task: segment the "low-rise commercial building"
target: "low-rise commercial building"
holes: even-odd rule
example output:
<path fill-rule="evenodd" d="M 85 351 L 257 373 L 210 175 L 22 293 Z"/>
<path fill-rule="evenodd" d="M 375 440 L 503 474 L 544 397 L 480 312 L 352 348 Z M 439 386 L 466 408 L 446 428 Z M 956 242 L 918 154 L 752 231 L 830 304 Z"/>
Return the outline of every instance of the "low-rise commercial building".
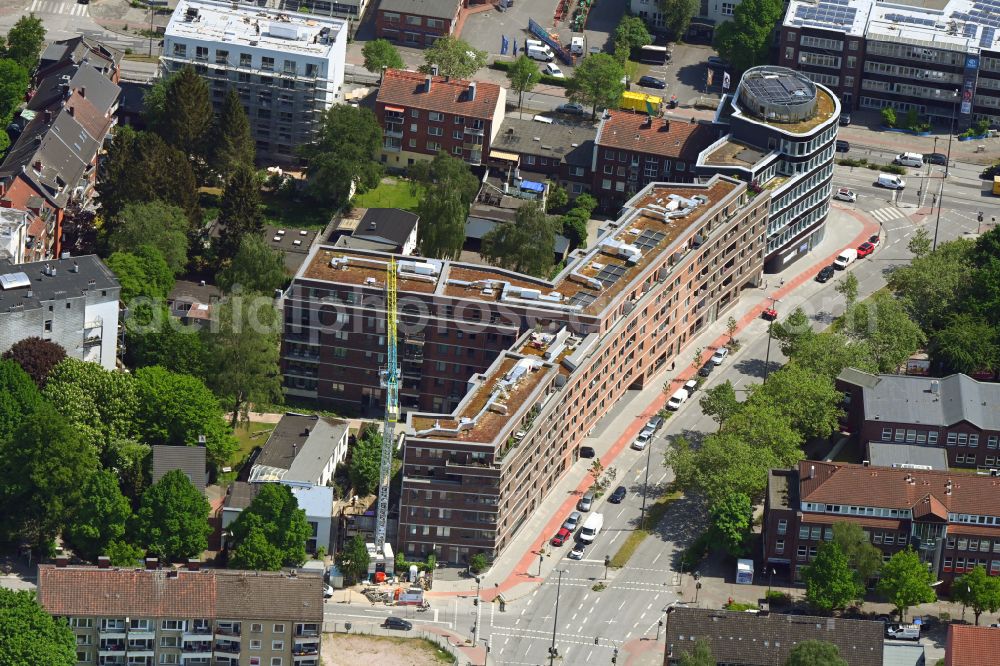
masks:
<path fill-rule="evenodd" d="M 459 14 L 463 5 L 462 0 L 380 0 L 375 19 L 376 36 L 405 46 L 421 48 L 433 45 L 439 38 L 452 35 L 458 23 Z"/>
<path fill-rule="evenodd" d="M 270 665 L 319 666 L 324 605 L 324 582 L 320 574 L 203 569 L 194 561 L 187 570 L 157 569 L 155 560 L 147 560 L 147 569 L 111 568 L 105 557 L 99 566 L 38 565 L 38 601 L 48 614 L 66 619 L 75 636 L 77 663 L 88 665 L 136 664 L 209 664 L 213 666 Z"/>
<path fill-rule="evenodd" d="M 590 251 L 577 250 L 554 280 L 546 280 L 491 267 L 430 259 L 404 259 L 397 263 L 400 399 L 406 414 L 398 551 L 413 559 L 435 552 L 442 561 L 463 562 L 479 551 L 492 558 L 505 547 L 539 501 L 578 457 L 578 444 L 628 389 L 641 388 L 684 349 L 690 338 L 731 308 L 743 288 L 760 283 L 767 196 L 750 197 L 745 183 L 717 175 L 704 184 L 653 183 L 635 196 L 620 219 L 605 232 Z M 385 404 L 378 371 L 385 363 L 385 277 L 389 255 L 320 246 L 295 279 L 284 301 L 286 325 L 282 349 L 286 393 L 318 403 L 382 413 Z"/>

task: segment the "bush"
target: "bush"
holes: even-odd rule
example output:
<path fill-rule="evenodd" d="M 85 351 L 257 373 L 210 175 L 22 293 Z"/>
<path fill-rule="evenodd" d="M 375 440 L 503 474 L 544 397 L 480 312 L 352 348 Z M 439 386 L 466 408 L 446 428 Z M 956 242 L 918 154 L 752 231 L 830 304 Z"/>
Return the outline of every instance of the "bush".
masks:
<path fill-rule="evenodd" d="M 867 159 L 865 158 L 856 159 L 852 158 L 843 158 L 836 161 L 840 166 L 857 167 L 867 166 Z"/>
<path fill-rule="evenodd" d="M 681 571 L 693 572 L 699 563 L 707 556 L 710 543 L 710 539 L 708 533 L 704 532 L 684 551 L 681 557 Z"/>
<path fill-rule="evenodd" d="M 478 574 L 484 571 L 488 568 L 488 561 L 485 555 L 481 553 L 476 553 L 469 558 L 469 568 L 473 573 Z"/>
<path fill-rule="evenodd" d="M 791 603 L 791 597 L 788 593 L 776 590 L 769 590 L 765 595 L 765 599 L 771 604 L 777 606 L 783 606 Z"/>
<path fill-rule="evenodd" d="M 896 126 L 897 118 L 895 110 L 891 107 L 886 107 L 882 109 L 881 114 L 882 120 L 884 125 L 891 128 Z"/>
<path fill-rule="evenodd" d="M 751 610 L 758 610 L 758 605 L 751 603 L 744 603 L 732 601 L 727 603 L 722 607 L 727 610 L 741 612 Z"/>
<path fill-rule="evenodd" d="M 959 135 L 960 138 L 968 138 L 980 136 L 987 134 L 989 130 L 989 121 L 985 120 L 980 120 L 967 130 Z"/>
<path fill-rule="evenodd" d="M 606 589 L 606 585 L 603 582 L 599 582 L 592 586 L 592 591 L 597 592 L 604 591 L 602 590 Z"/>

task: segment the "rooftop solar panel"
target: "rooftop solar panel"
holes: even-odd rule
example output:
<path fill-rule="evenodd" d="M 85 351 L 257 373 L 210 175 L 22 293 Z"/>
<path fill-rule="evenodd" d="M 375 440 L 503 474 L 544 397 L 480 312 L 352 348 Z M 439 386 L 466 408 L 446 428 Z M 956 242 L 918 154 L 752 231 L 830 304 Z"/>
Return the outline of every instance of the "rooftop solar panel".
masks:
<path fill-rule="evenodd" d="M 568 301 L 570 305 L 579 306 L 585 308 L 592 304 L 596 300 L 596 296 L 584 292 L 580 292 L 572 296 Z"/>
<path fill-rule="evenodd" d="M 979 44 L 980 48 L 990 48 L 994 40 L 995 40 L 996 28 L 992 27 L 986 27 L 983 31 Z"/>
<path fill-rule="evenodd" d="M 975 37 L 979 26 L 971 23 L 964 26 L 963 33 L 965 37 Z"/>

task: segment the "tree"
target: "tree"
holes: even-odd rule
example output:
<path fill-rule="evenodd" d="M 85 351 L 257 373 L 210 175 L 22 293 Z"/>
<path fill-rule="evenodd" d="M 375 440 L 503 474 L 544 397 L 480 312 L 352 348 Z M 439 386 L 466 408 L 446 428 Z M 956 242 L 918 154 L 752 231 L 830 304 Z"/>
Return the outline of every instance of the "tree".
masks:
<path fill-rule="evenodd" d="M 975 245 L 970 241 L 962 239 L 941 244 L 934 252 L 924 253 L 914 259 L 907 265 L 900 266 L 889 275 L 888 287 L 901 301 L 910 317 L 929 335 L 945 326 L 954 314 L 967 311 L 970 287 L 974 281 L 974 268 L 971 257 Z"/>
<path fill-rule="evenodd" d="M 122 540 L 115 540 L 108 544 L 104 552 L 108 557 L 112 566 L 119 567 L 131 568 L 140 563 L 146 552 L 141 547 L 130 544 Z"/>
<path fill-rule="evenodd" d="M 639 48 L 651 44 L 653 40 L 643 19 L 637 16 L 631 16 L 627 15 L 622 17 L 614 32 L 613 41 L 615 45 L 616 49 L 620 46 L 626 50 L 626 56 L 629 50 Z"/>
<path fill-rule="evenodd" d="M 3 51 L 3 57 L 15 61 L 28 72 L 34 70 L 38 63 L 40 55 L 45 44 L 46 31 L 41 18 L 36 17 L 33 12 L 26 16 L 21 16 L 10 29 L 6 38 L 6 45 Z"/>
<path fill-rule="evenodd" d="M 437 67 L 438 74 L 442 76 L 460 78 L 470 78 L 480 69 L 486 65 L 488 54 L 484 51 L 475 49 L 465 41 L 451 36 L 445 36 L 436 40 L 433 45 L 425 50 L 425 65 L 421 66 L 420 71 L 426 73 L 430 73 L 433 66 Z"/>
<path fill-rule="evenodd" d="M 702 364 L 702 359 L 704 352 L 704 347 L 699 347 L 694 350 L 692 358 L 691 366 L 696 370 L 700 368 Z"/>
<path fill-rule="evenodd" d="M 146 244 L 136 248 L 135 253 L 120 251 L 114 252 L 105 262 L 118 279 L 121 285 L 120 297 L 122 302 L 127 303 L 137 298 L 154 299 L 164 299 L 174 286 L 174 273 L 159 250 Z"/>
<path fill-rule="evenodd" d="M 882 109 L 881 114 L 882 120 L 884 125 L 891 128 L 896 126 L 897 120 L 897 115 L 894 108 L 886 106 Z"/>
<path fill-rule="evenodd" d="M 817 374 L 834 380 L 845 367 L 853 367 L 869 372 L 878 373 L 877 365 L 870 357 L 868 345 L 864 341 L 850 340 L 841 333 L 827 331 L 822 334 L 813 334 L 800 336 L 795 343 L 796 348 L 792 358 L 794 363 Z"/>
<path fill-rule="evenodd" d="M 47 553 L 54 539 L 73 516 L 83 497 L 82 490 L 98 466 L 96 451 L 50 404 L 44 402 L 30 412 L 9 438 L 0 443 L 0 532 L 9 540 L 26 540 L 38 552 Z"/>
<path fill-rule="evenodd" d="M 370 557 L 362 534 L 356 534 L 351 540 L 347 542 L 342 550 L 338 552 L 335 558 L 338 567 L 350 585 L 367 578 Z"/>
<path fill-rule="evenodd" d="M 171 562 L 198 556 L 207 548 L 207 537 L 211 530 L 208 520 L 210 505 L 182 470 L 171 470 L 145 492 L 132 524 L 134 540 L 144 545 L 148 551 L 162 560 Z"/>
<path fill-rule="evenodd" d="M 67 523 L 64 535 L 77 555 L 88 561 L 96 561 L 97 557 L 104 554 L 109 544 L 124 537 L 127 522 L 131 516 L 131 508 L 128 501 L 122 494 L 115 474 L 108 470 L 99 470 L 90 476 L 83 487 L 81 501 L 72 520 Z"/>
<path fill-rule="evenodd" d="M 718 27 L 715 34 L 715 44 L 719 53 L 732 64 L 736 71 L 744 71 L 752 67 L 767 63 L 774 27 L 780 20 L 783 13 L 783 6 L 780 0 L 745 0 L 746 6 L 738 5 L 734 11 L 733 20 L 725 22 Z"/>
<path fill-rule="evenodd" d="M 727 335 L 729 338 L 729 344 L 731 345 L 735 340 L 735 334 L 738 328 L 738 324 L 733 316 L 729 316 L 726 323 L 726 327 Z"/>
<path fill-rule="evenodd" d="M 480 253 L 489 263 L 520 272 L 542 277 L 548 276 L 553 266 L 554 246 L 556 232 L 555 223 L 549 219 L 537 203 L 525 203 L 516 212 L 513 223 L 500 223 L 483 236 Z"/>
<path fill-rule="evenodd" d="M 382 145 L 382 131 L 377 118 L 372 110 L 337 104 L 323 113 L 316 142 L 302 149 L 303 156 L 307 159 L 308 189 L 310 195 L 320 203 L 331 206 L 339 206 L 347 202 L 351 195 L 352 183 L 359 194 L 377 186 L 383 172 L 382 164 L 374 157 Z"/>
<path fill-rule="evenodd" d="M 852 272 L 846 274 L 842 280 L 835 286 L 835 291 L 845 298 L 846 309 L 850 309 L 856 302 L 858 293 L 858 280 L 855 274 Z"/>
<path fill-rule="evenodd" d="M 932 242 L 928 230 L 920 226 L 908 243 L 908 250 L 918 259 L 922 258 L 931 252 Z M 891 107 L 887 107 L 882 111 L 891 110 Z"/>
<path fill-rule="evenodd" d="M 207 159 L 210 134 L 214 116 L 207 82 L 195 72 L 194 68 L 188 65 L 171 77 L 166 92 L 162 133 L 164 140 L 172 147 L 191 157 Z"/>
<path fill-rule="evenodd" d="M 848 666 L 848 662 L 840 657 L 838 646 L 830 642 L 815 640 L 806 640 L 795 645 L 791 650 L 784 666 Z"/>
<path fill-rule="evenodd" d="M 134 374 L 138 406 L 136 417 L 143 441 L 151 445 L 172 445 L 193 446 L 199 444 L 199 436 L 204 436 L 208 461 L 216 470 L 228 464 L 238 446 L 228 427 L 222 410 L 217 399 L 201 380 L 195 377 L 171 372 L 159 366 L 139 368 Z"/>
<path fill-rule="evenodd" d="M 682 39 L 690 24 L 691 18 L 697 14 L 700 6 L 698 0 L 659 0 L 659 6 L 663 15 L 663 21 L 666 26 L 671 32 L 675 39 Z"/>
<path fill-rule="evenodd" d="M 128 328 L 126 332 L 126 362 L 129 367 L 161 366 L 173 372 L 201 377 L 206 377 L 205 369 L 207 361 L 206 352 L 198 326 L 184 324 L 170 315 L 166 308 L 162 308 L 153 325 L 144 328 L 140 331 Z"/>
<path fill-rule="evenodd" d="M 237 168 L 243 166 L 252 168 L 255 160 L 255 146 L 246 112 L 236 89 L 230 88 L 219 114 L 212 150 L 212 159 L 213 167 L 224 182 L 228 181 Z"/>
<path fill-rule="evenodd" d="M 933 587 L 934 575 L 913 549 L 910 548 L 897 552 L 883 565 L 877 589 L 895 608 L 902 622 L 908 608 L 912 606 L 935 601 L 936 595 Z"/>
<path fill-rule="evenodd" d="M 523 106 L 523 94 L 532 90 L 541 79 L 541 73 L 535 62 L 522 53 L 511 64 L 507 71 L 507 77 L 510 83 L 510 88 L 518 94 L 518 104 L 519 114 Z"/>
<path fill-rule="evenodd" d="M 378 486 L 381 461 L 382 435 L 375 427 L 368 427 L 356 439 L 354 446 L 351 451 L 351 457 L 348 471 L 351 482 L 357 494 L 361 496 L 366 496 L 374 493 Z"/>
<path fill-rule="evenodd" d="M 910 319 L 900 301 L 889 294 L 882 292 L 876 294 L 867 301 L 855 304 L 845 315 L 844 330 L 850 338 L 867 345 L 871 357 L 880 373 L 893 372 L 913 353 L 923 345 L 926 337 L 917 324 Z"/>
<path fill-rule="evenodd" d="M 574 208 L 560 218 L 560 222 L 562 226 L 562 234 L 569 240 L 570 244 L 573 249 L 587 245 L 588 237 L 587 225 L 589 216 L 584 209 L 578 208 Z"/>
<path fill-rule="evenodd" d="M 238 165 L 226 185 L 222 198 L 218 221 L 221 230 L 217 245 L 219 256 L 225 258 L 234 257 L 244 236 L 251 235 L 259 235 L 263 233 L 264 220 L 260 202 L 260 188 L 253 170 L 248 165 Z"/>
<path fill-rule="evenodd" d="M 284 253 L 272 248 L 263 237 L 256 235 L 247 235 L 242 238 L 237 251 L 231 263 L 218 274 L 218 286 L 225 292 L 231 294 L 237 287 L 244 292 L 269 294 L 286 283 L 287 279 L 284 262 Z"/>
<path fill-rule="evenodd" d="M 864 588 L 858 582 L 855 572 L 851 570 L 846 556 L 841 549 L 832 543 L 825 542 L 820 544 L 816 558 L 802 571 L 806 586 L 806 599 L 813 607 L 825 612 L 844 608 L 863 596 Z"/>
<path fill-rule="evenodd" d="M 574 201 L 574 208 L 586 211 L 587 218 L 598 207 L 598 201 L 591 194 L 583 193 L 576 197 Z"/>
<path fill-rule="evenodd" d="M 387 69 L 405 69 L 405 64 L 397 49 L 387 39 L 377 39 L 365 43 L 362 52 L 364 60 L 364 68 L 373 73 L 382 73 Z"/>
<path fill-rule="evenodd" d="M 867 534 L 859 524 L 844 521 L 833 523 L 833 542 L 845 555 L 851 568 L 856 572 L 858 584 L 864 585 L 878 573 L 882 565 L 882 552 L 871 543 Z"/>
<path fill-rule="evenodd" d="M 232 298 L 219 303 L 213 312 L 216 316 L 205 342 L 209 364 L 208 384 L 215 394 L 229 406 L 231 427 L 235 427 L 239 419 L 247 420 L 251 403 L 281 402 L 282 396 L 279 368 L 279 337 L 281 322 L 270 297 L 256 297 L 251 299 Z"/>
<path fill-rule="evenodd" d="M 987 370 L 991 371 L 1000 367 L 1000 333 L 995 325 L 975 315 L 962 313 L 956 314 L 944 328 L 933 333 L 930 345 L 932 356 L 939 365 L 949 371 L 970 374 L 976 371 Z"/>
<path fill-rule="evenodd" d="M 488 560 L 485 554 L 481 553 L 475 553 L 469 557 L 469 568 L 474 574 L 478 574 L 484 571 L 488 568 L 489 564 Z"/>
<path fill-rule="evenodd" d="M 6 126 L 10 121 L 15 111 L 22 102 L 30 84 L 29 70 L 16 61 L 8 58 L 0 59 L 0 118 Z"/>
<path fill-rule="evenodd" d="M 973 570 L 957 577 L 953 582 L 951 587 L 952 597 L 965 607 L 973 607 L 975 625 L 979 626 L 980 615 L 986 611 L 994 613 L 1000 610 L 1000 579 L 988 575 L 983 565 L 977 565 Z"/>
<path fill-rule="evenodd" d="M 165 131 L 165 110 L 167 91 L 174 74 L 169 74 L 159 77 L 143 94 L 143 110 L 142 114 L 147 128 L 159 134 Z"/>
<path fill-rule="evenodd" d="M 624 75 L 623 67 L 613 56 L 603 53 L 589 55 L 577 66 L 573 74 L 567 81 L 566 90 L 571 101 L 592 106 L 592 118 L 596 117 L 597 108 L 615 108 L 624 92 L 624 85 L 621 81 Z"/>
<path fill-rule="evenodd" d="M 229 566 L 238 569 L 278 570 L 283 566 L 299 566 L 307 559 L 306 544 L 312 533 L 304 511 L 298 507 L 298 503 L 290 488 L 282 484 L 268 483 L 262 485 L 260 491 L 247 508 L 243 510 L 231 527 L 233 555 L 230 559 Z"/>
<path fill-rule="evenodd" d="M 707 640 L 703 638 L 699 638 L 695 643 L 693 651 L 682 651 L 680 656 L 679 663 L 680 666 L 716 666 L 716 661 L 711 652 L 710 646 Z"/>
<path fill-rule="evenodd" d="M 840 407 L 844 395 L 837 390 L 833 381 L 792 363 L 771 374 L 766 384 L 756 384 L 749 387 L 750 394 L 747 400 L 747 405 L 768 404 L 787 418 L 790 426 L 806 440 L 827 437 L 837 429 L 842 413 Z"/>
<path fill-rule="evenodd" d="M 187 265 L 188 237 L 191 227 L 183 209 L 157 200 L 143 203 L 128 203 L 117 216 L 106 225 L 109 232 L 108 245 L 111 252 L 129 252 L 142 245 L 149 245 L 159 250 L 167 264 L 175 275 L 183 273 Z"/>
<path fill-rule="evenodd" d="M 771 333 L 774 338 L 779 341 L 782 353 L 791 358 L 795 357 L 799 340 L 803 338 L 808 338 L 815 335 L 808 317 L 801 307 L 796 307 L 783 322 L 776 321 L 771 324 Z"/>
<path fill-rule="evenodd" d="M 548 194 L 546 200 L 546 212 L 550 213 L 564 209 L 569 203 L 569 196 L 567 190 L 556 182 L 552 180 L 548 187 Z"/>
<path fill-rule="evenodd" d="M 29 375 L 14 360 L 7 360 L 5 355 L 5 359 L 0 362 L 0 442 L 6 441 L 17 429 L 23 422 L 27 415 L 32 413 L 40 407 L 43 401 L 38 388 Z"/>
<path fill-rule="evenodd" d="M 36 337 L 29 337 L 15 343 L 8 351 L 3 354 L 3 359 L 14 361 L 26 372 L 39 389 L 43 387 L 48 375 L 56 365 L 66 358 L 66 352 L 58 343 Z M 0 406 L 4 399 L 0 396 Z"/>
<path fill-rule="evenodd" d="M 742 493 L 729 493 L 713 502 L 709 507 L 709 514 L 711 518 L 711 527 L 709 533 L 709 537 L 716 547 L 722 549 L 731 556 L 738 557 L 746 553 L 745 541 L 752 527 L 753 517 L 753 507 L 750 497 Z"/>
<path fill-rule="evenodd" d="M 705 391 L 699 402 L 702 412 L 709 416 L 721 426 L 725 424 L 726 420 L 738 411 L 741 406 L 731 381 L 727 380 Z"/>
<path fill-rule="evenodd" d="M 462 160 L 450 156 L 441 152 L 430 162 L 422 162 L 411 167 L 410 174 L 415 187 L 424 187 L 424 194 L 418 206 L 418 214 L 425 223 L 420 225 L 418 241 L 421 255 L 426 257 L 458 259 L 465 240 L 465 228 L 469 207 L 478 192 L 479 182 Z"/>
<path fill-rule="evenodd" d="M 76 638 L 65 618 L 56 618 L 40 605 L 34 591 L 0 588 L 0 666 L 20 666 L 30 664 L 49 666 L 72 666 L 77 663 Z"/>

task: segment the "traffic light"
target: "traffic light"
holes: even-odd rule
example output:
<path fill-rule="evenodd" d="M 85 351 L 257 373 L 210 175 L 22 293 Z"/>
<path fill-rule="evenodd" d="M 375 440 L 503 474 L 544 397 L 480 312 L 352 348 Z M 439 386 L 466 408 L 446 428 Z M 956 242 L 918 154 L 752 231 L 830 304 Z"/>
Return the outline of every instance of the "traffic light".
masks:
<path fill-rule="evenodd" d="M 479 598 L 477 597 L 475 598 L 474 599 L 474 606 L 478 606 L 479 604 Z"/>
<path fill-rule="evenodd" d="M 599 637 L 595 637 L 594 639 L 594 643 L 595 645 L 599 645 Z"/>

